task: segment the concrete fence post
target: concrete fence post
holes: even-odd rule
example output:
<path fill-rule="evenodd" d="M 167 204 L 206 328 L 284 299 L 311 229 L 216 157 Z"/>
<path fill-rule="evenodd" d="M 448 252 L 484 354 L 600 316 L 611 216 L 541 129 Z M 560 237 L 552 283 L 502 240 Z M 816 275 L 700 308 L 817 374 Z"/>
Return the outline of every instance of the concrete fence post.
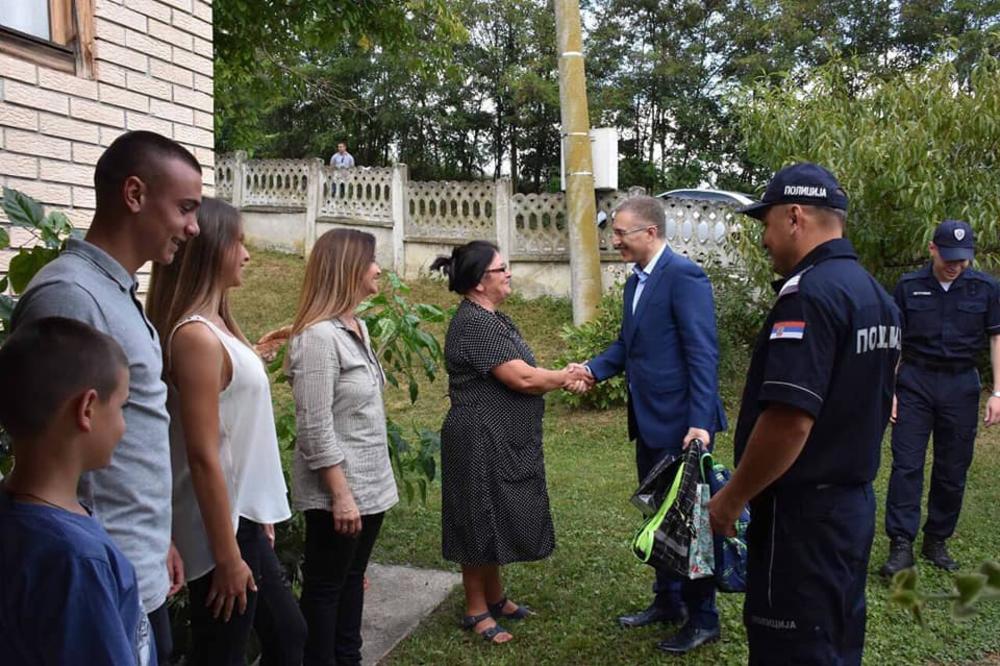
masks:
<path fill-rule="evenodd" d="M 495 194 L 494 207 L 496 242 L 501 255 L 510 263 L 511 259 L 514 221 L 513 217 L 512 182 L 510 178 L 502 178 L 495 181 Z"/>
<path fill-rule="evenodd" d="M 402 163 L 395 163 L 392 169 L 390 196 L 393 226 L 392 236 L 393 242 L 393 270 L 404 279 L 406 270 L 405 257 L 405 237 L 406 217 L 408 213 L 407 205 L 408 171 L 407 165 Z"/>
<path fill-rule="evenodd" d="M 233 169 L 233 181 L 231 199 L 232 205 L 238 210 L 242 209 L 244 198 L 244 192 L 246 185 L 246 174 L 245 165 L 247 158 L 247 153 L 241 150 L 235 151 L 235 163 Z"/>
<path fill-rule="evenodd" d="M 322 170 L 324 163 L 320 158 L 313 158 L 309 160 L 307 182 L 305 222 L 303 241 L 303 256 L 307 259 L 316 240 L 317 220 L 322 204 L 323 195 Z"/>

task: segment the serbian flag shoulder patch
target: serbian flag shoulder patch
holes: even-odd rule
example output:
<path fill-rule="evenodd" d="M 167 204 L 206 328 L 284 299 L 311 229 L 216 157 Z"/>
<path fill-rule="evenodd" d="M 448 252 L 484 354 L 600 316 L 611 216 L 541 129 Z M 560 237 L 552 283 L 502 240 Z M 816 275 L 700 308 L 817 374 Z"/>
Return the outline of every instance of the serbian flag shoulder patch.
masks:
<path fill-rule="evenodd" d="M 772 328 L 770 335 L 770 340 L 783 339 L 803 339 L 806 326 L 806 322 L 802 321 L 781 321 L 775 323 Z"/>

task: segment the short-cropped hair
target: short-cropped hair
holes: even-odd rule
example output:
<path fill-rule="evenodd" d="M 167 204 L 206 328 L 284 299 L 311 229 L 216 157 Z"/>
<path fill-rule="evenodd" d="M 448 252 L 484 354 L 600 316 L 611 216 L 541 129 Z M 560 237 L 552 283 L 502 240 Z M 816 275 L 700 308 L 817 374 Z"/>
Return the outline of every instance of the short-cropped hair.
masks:
<path fill-rule="evenodd" d="M 101 401 L 107 401 L 118 386 L 120 369 L 128 369 L 128 360 L 123 350 L 113 338 L 80 321 L 62 317 L 47 317 L 20 325 L 0 348 L 0 425 L 16 440 L 33 439 L 46 431 L 54 414 L 68 400 L 86 390 L 95 389 Z"/>
<path fill-rule="evenodd" d="M 148 131 L 131 131 L 121 135 L 107 148 L 98 160 L 94 174 L 95 194 L 98 208 L 114 205 L 124 182 L 129 176 L 137 176 L 148 184 L 158 172 L 163 162 L 169 159 L 177 159 L 183 161 L 199 173 L 203 170 L 192 153 L 175 141 L 156 133 Z"/>
<path fill-rule="evenodd" d="M 662 200 L 650 196 L 642 195 L 629 198 L 620 204 L 614 211 L 616 215 L 621 212 L 627 211 L 642 221 L 657 228 L 657 233 L 660 238 L 666 238 L 666 216 Z"/>

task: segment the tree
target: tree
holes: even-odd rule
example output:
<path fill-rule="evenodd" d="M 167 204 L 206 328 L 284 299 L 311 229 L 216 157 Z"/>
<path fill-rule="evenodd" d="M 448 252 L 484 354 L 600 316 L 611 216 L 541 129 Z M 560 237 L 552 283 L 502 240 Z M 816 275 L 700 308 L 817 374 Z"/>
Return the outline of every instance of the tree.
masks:
<path fill-rule="evenodd" d="M 794 161 L 812 161 L 825 165 L 836 174 L 851 198 L 848 233 L 866 267 L 888 286 L 894 283 L 900 274 L 927 260 L 927 244 L 937 223 L 948 217 L 968 220 L 978 235 L 978 263 L 988 271 L 999 268 L 1000 186 L 1000 61 L 988 52 L 980 53 L 968 73 L 963 72 L 954 48 L 950 48 L 926 65 L 885 79 L 869 75 L 857 60 L 834 59 L 795 81 L 788 74 L 777 86 L 762 82 L 748 90 L 740 99 L 740 124 L 749 158 L 773 171 Z M 755 244 L 756 225 L 748 225 L 741 242 L 747 250 Z"/>

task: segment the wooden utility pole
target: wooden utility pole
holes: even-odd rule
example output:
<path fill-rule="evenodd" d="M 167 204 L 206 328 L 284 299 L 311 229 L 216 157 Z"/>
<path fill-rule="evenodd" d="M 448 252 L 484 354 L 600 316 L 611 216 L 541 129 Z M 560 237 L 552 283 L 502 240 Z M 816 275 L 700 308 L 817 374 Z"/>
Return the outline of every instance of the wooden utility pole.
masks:
<path fill-rule="evenodd" d="M 563 155 L 566 183 L 566 208 L 569 231 L 572 305 L 574 324 L 579 325 L 593 318 L 596 314 L 602 291 L 591 145 L 589 134 L 590 129 L 584 64 L 580 10 L 578 0 L 553 0 L 558 52 Z"/>

